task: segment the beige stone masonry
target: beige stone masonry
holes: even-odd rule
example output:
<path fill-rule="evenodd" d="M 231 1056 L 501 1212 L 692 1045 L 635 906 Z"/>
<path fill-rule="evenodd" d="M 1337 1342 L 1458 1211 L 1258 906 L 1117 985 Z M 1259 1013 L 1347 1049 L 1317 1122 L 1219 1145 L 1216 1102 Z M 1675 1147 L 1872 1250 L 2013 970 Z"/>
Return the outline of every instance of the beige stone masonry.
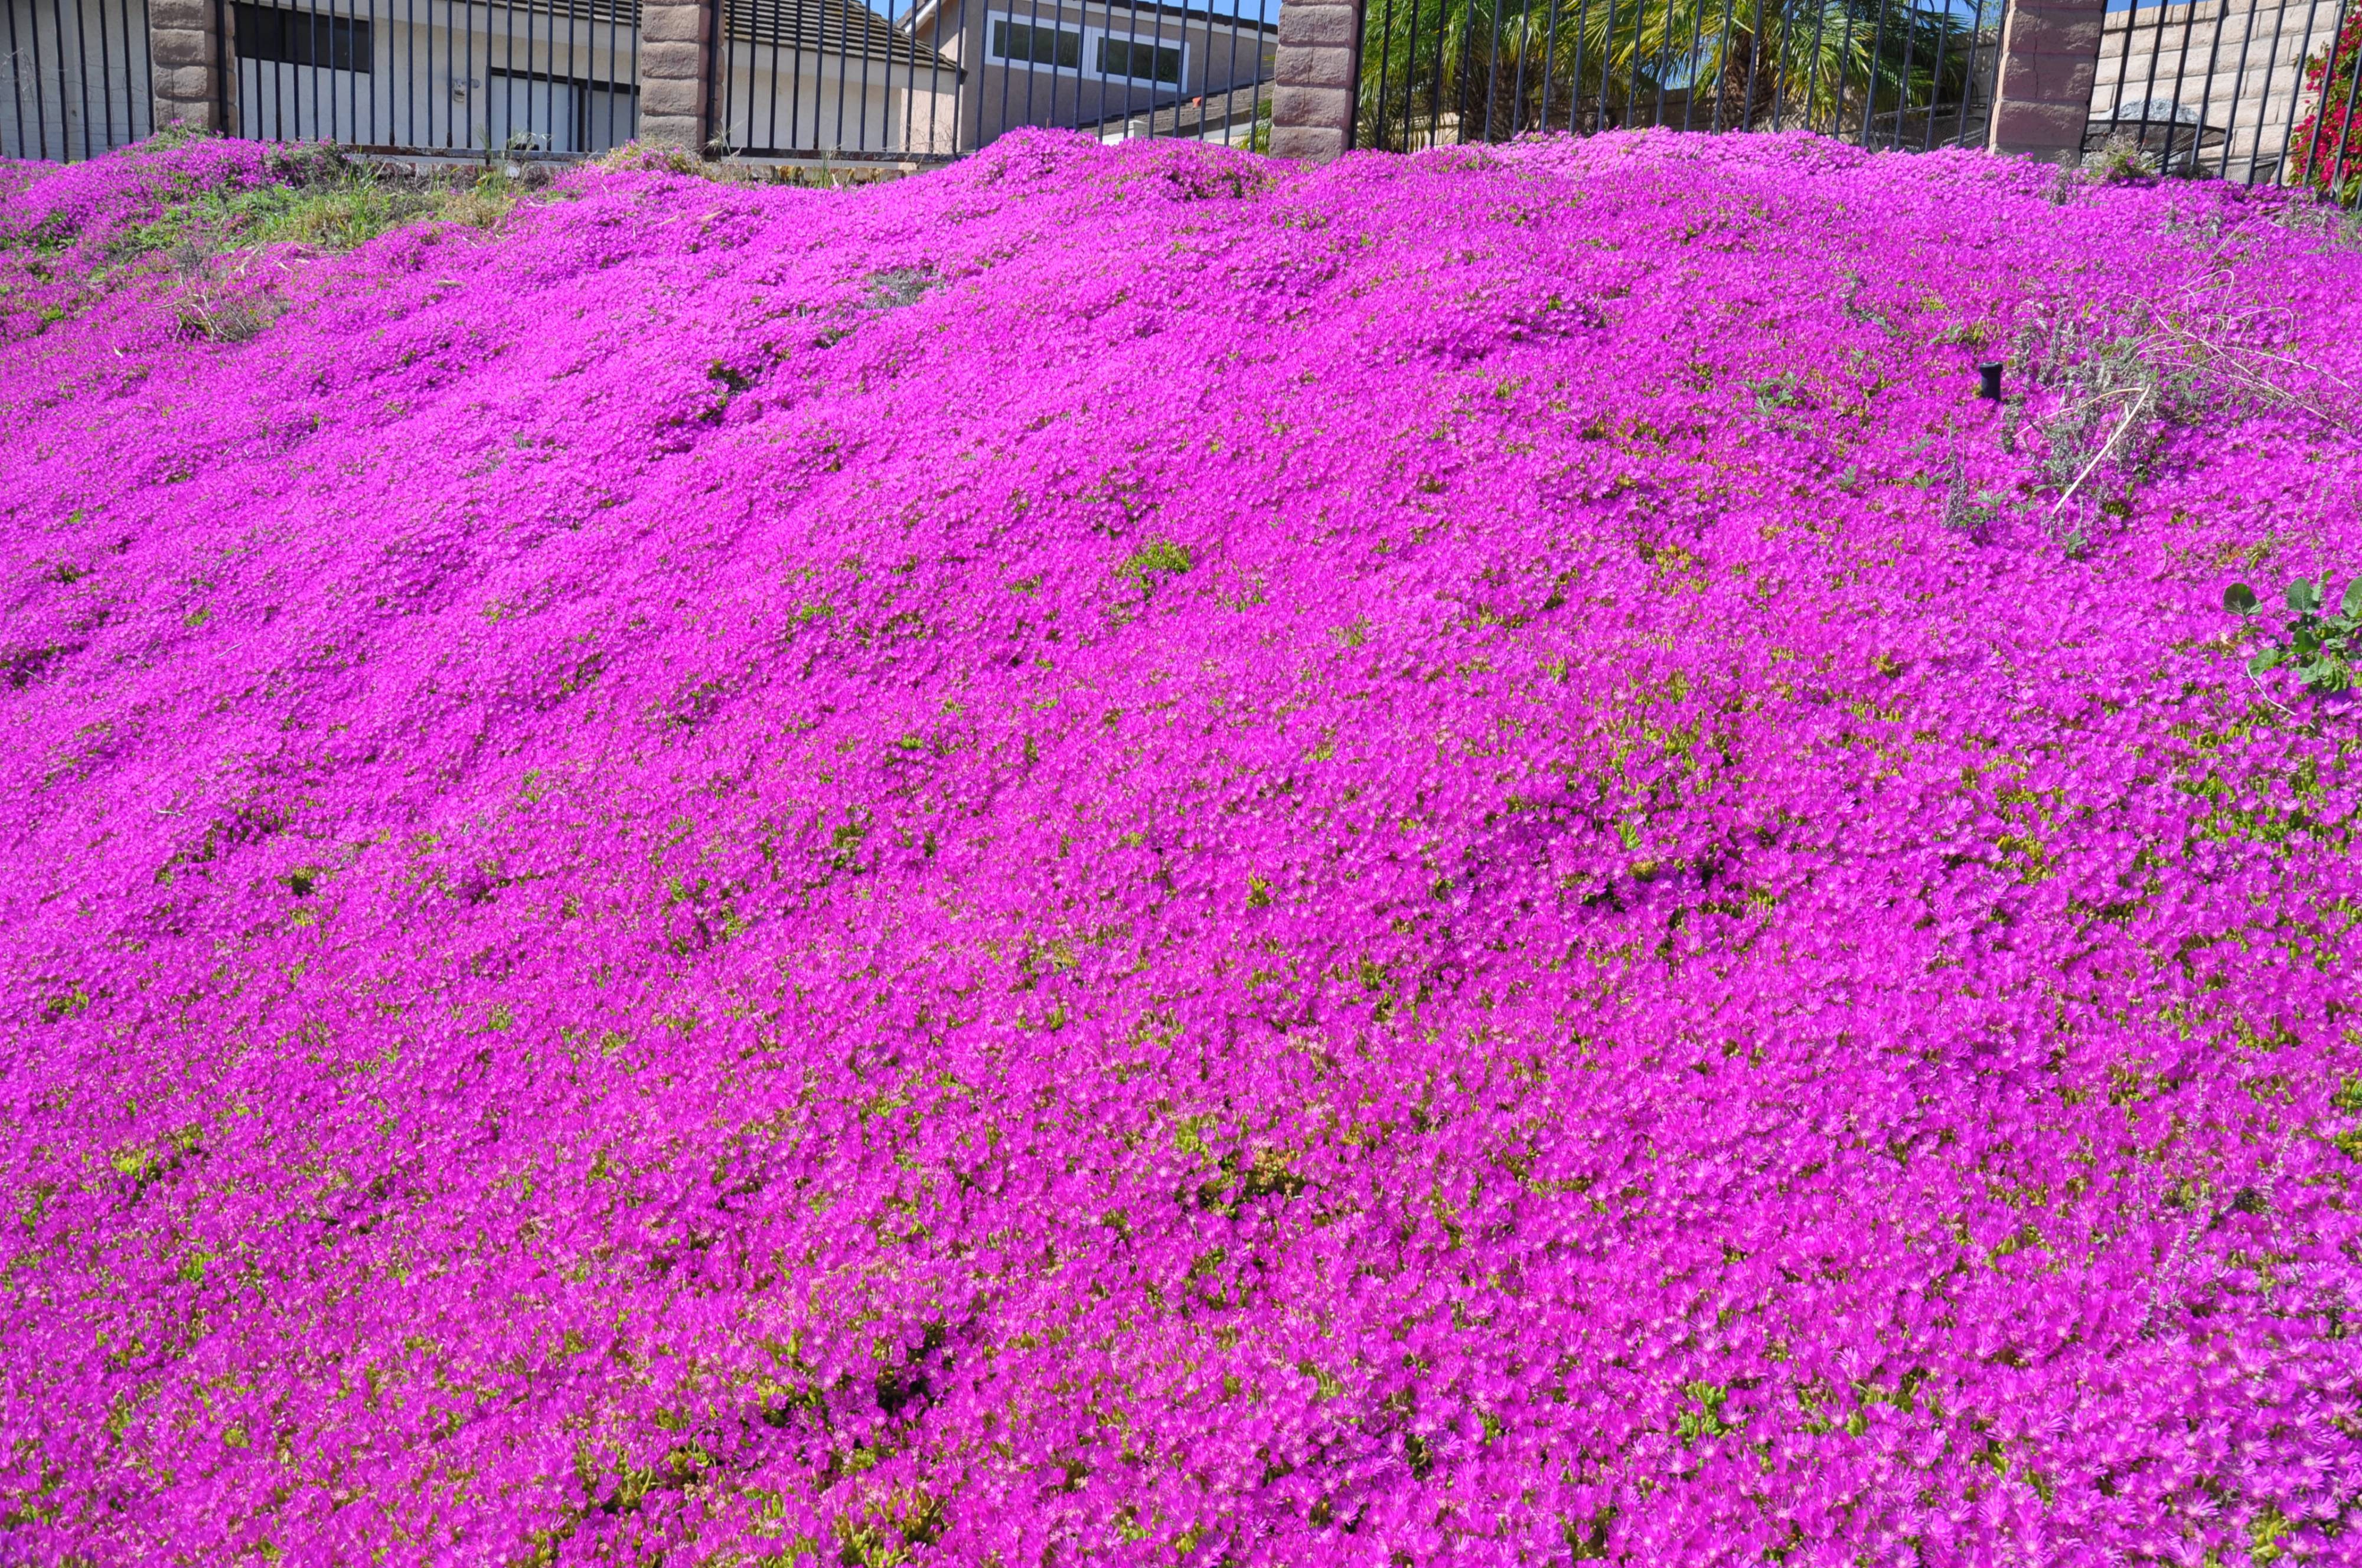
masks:
<path fill-rule="evenodd" d="M 1270 149 L 1274 154 L 1308 162 L 1325 162 L 1341 155 L 1350 145 L 1355 103 L 1355 73 L 1363 12 L 1358 0 L 1284 0 L 1280 15 Z"/>
<path fill-rule="evenodd" d="M 226 0 L 217 7 L 215 0 L 152 0 L 149 7 L 149 50 L 151 67 L 151 108 L 153 127 L 160 131 L 174 125 L 216 132 L 228 127 L 222 123 L 224 41 L 219 32 L 226 12 Z"/>
<path fill-rule="evenodd" d="M 1988 144 L 1991 150 L 2063 163 L 2079 162 L 2092 98 L 2106 0 L 2011 0 L 2003 21 L 1997 83 Z"/>
<path fill-rule="evenodd" d="M 714 0 L 645 0 L 642 8 L 642 40 L 639 56 L 639 139 L 647 143 L 684 148 L 703 155 L 708 150 L 711 84 L 712 80 Z"/>

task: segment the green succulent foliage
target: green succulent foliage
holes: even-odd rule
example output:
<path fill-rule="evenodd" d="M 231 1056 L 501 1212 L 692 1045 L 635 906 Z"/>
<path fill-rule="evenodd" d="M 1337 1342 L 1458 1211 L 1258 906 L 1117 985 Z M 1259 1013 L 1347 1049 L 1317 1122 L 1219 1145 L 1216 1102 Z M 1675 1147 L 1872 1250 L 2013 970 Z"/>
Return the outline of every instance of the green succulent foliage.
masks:
<path fill-rule="evenodd" d="M 2362 651 L 2362 576 L 2348 582 L 2334 612 L 2324 611 L 2330 579 L 2325 572 L 2319 579 L 2299 578 L 2288 584 L 2282 595 L 2288 615 L 2278 637 L 2268 639 L 2248 662 L 2248 673 L 2258 676 L 2279 667 L 2292 669 L 2302 685 L 2314 693 L 2340 692 L 2355 686 L 2354 658 Z M 2224 609 L 2235 615 L 2252 620 L 2268 614 L 2255 591 L 2246 583 L 2235 583 L 2224 591 Z"/>

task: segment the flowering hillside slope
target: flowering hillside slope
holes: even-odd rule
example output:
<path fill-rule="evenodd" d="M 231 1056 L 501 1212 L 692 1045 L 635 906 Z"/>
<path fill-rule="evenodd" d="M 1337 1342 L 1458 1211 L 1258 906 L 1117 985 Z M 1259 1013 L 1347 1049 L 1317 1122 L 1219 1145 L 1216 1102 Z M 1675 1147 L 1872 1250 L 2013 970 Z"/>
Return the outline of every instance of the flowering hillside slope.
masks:
<path fill-rule="evenodd" d="M 1919 1563 L 2330 1561 L 2358 1539 L 2362 1055 L 2354 1032 L 2356 714 L 2246 660 L 2271 624 L 2224 613 L 2225 586 L 2362 570 L 2362 300 L 2356 259 L 2301 210 L 2205 186 L 2101 187 L 1970 155 L 1875 159 L 1813 140 L 1643 135 L 1296 169 L 1212 150 L 1016 137 L 952 170 L 855 194 L 736 189 L 661 172 L 584 171 L 492 234 L 418 226 L 336 258 L 284 248 L 149 272 L 108 259 L 178 187 L 271 179 L 252 152 L 203 147 L 11 179 L 0 381 L 6 1043 L 0 1499 L 11 1559 L 83 1562 Z"/>

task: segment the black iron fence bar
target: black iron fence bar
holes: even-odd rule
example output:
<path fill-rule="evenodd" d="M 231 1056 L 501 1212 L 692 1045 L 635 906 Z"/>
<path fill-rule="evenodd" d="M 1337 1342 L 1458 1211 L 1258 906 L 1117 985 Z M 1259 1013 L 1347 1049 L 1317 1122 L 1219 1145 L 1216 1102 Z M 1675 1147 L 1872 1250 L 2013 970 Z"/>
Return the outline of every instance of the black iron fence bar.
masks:
<path fill-rule="evenodd" d="M 117 73 L 103 72 L 99 74 L 100 105 L 103 117 L 103 133 L 110 141 L 115 127 L 114 106 L 109 91 L 109 83 Z M 99 54 L 102 61 L 112 63 L 114 53 L 109 45 L 106 9 L 103 0 L 96 8 L 99 40 Z M 77 7 L 78 33 L 81 10 Z M 85 126 L 89 123 L 85 108 Z M 85 72 L 85 89 L 89 73 Z"/>
<path fill-rule="evenodd" d="M 2362 39 L 2356 39 L 2352 47 L 2356 61 L 2350 71 L 2344 103 L 2336 124 L 2337 151 L 2326 193 L 2334 200 L 2344 202 L 2344 171 L 2347 151 L 2354 138 L 2354 113 L 2357 100 L 2362 94 Z M 2328 93 L 2334 88 L 2334 72 L 2339 48 L 2346 44 L 2347 18 L 2345 13 L 2351 6 L 2342 5 L 2340 18 L 2325 57 L 2322 105 L 2316 111 L 2317 118 L 2326 121 Z"/>
<path fill-rule="evenodd" d="M 1917 0 L 1903 0 L 1903 52 L 1896 72 L 1896 105 L 1893 130 L 1888 141 L 1888 150 L 1894 150 L 1900 148 L 1904 127 L 1909 114 L 1912 96 L 1911 65 L 1918 36 Z"/>
<path fill-rule="evenodd" d="M 1880 0 L 1871 53 L 1866 63 L 1861 144 L 1866 150 L 1870 148 L 1872 119 L 1878 93 L 1880 63 L 1882 58 L 1886 23 L 1889 11 L 1888 0 Z"/>
<path fill-rule="evenodd" d="M 1738 19 L 1737 0 L 1725 0 L 1720 38 L 1716 47 L 1716 59 L 1714 82 L 1712 85 L 1713 107 L 1713 127 L 1716 131 L 1748 128 L 1743 118 L 1727 128 L 1723 123 L 1726 113 L 1730 111 L 1728 86 L 1732 72 L 1732 51 Z"/>
<path fill-rule="evenodd" d="M 2287 119 L 2280 135 L 2279 158 L 2275 160 L 2275 175 L 2284 174 L 2286 162 L 2293 151 L 2296 130 L 2305 90 L 2306 61 L 2319 12 L 2320 0 L 2308 0 L 2305 35 L 2292 65 L 2294 79 L 2290 88 Z M 2340 0 L 2339 16 L 2344 15 L 2344 0 Z"/>
<path fill-rule="evenodd" d="M 1243 0 L 1232 0 L 1227 54 L 1224 69 L 1224 136 L 1226 142 L 1235 138 L 1237 84 L 1239 78 L 1237 57 L 1243 18 Z M 1250 100 L 1251 110 L 1260 105 L 1264 70 L 1261 34 L 1257 34 L 1254 75 Z M 1259 114 L 1252 114 L 1248 128 L 1249 146 L 1253 146 Z M 1358 43 L 1352 76 L 1358 82 L 1360 68 Z M 1347 149 L 1352 147 L 1352 127 L 1349 122 Z M 1204 138 L 1205 117 L 1201 110 L 1199 137 Z M 1211 56 L 1209 20 L 1209 63 Z M 1210 100 L 1210 94 L 1205 94 L 1201 101 Z M 1259 6 L 1258 21 L 1262 18 Z"/>
<path fill-rule="evenodd" d="M 1136 6 L 1126 11 L 1123 43 L 1119 53 L 1111 17 L 1095 59 L 1086 54 L 1087 62 L 1095 70 L 1102 85 L 1120 59 L 1122 101 L 1117 122 L 1128 137 L 1138 115 L 1136 78 L 1132 74 L 1138 44 L 1140 13 Z M 1154 127 L 1154 97 L 1152 79 L 1150 105 L 1144 127 L 1145 133 L 1153 138 Z M 1154 56 L 1150 56 L 1153 79 Z"/>
<path fill-rule="evenodd" d="M 1526 98 L 1525 94 L 1527 65 L 1532 51 L 1532 0 L 1521 0 L 1515 37 L 1517 58 L 1517 70 L 1510 104 L 1511 128 L 1519 132 L 1525 128 Z"/>
<path fill-rule="evenodd" d="M 1751 128 L 1756 110 L 1756 95 L 1763 47 L 1763 15 L 1764 0 L 1753 0 L 1754 6 L 1749 33 L 1748 65 L 1741 111 L 1741 122 L 1736 128 Z"/>
<path fill-rule="evenodd" d="M 2206 84 L 2206 96 L 2202 101 L 2201 127 L 2194 136 L 2191 157 L 2191 169 L 2195 173 L 2204 154 L 2203 137 L 2206 118 L 2212 114 L 2212 98 L 2216 72 L 2220 63 L 2222 39 L 2229 7 L 2226 3 L 2218 7 L 2213 19 L 2208 50 L 2207 66 L 2203 80 Z M 2239 83 L 2234 83 L 2231 114 L 2235 116 Z M 2257 5 L 2255 0 L 2249 0 L 2247 14 L 2251 23 Z M 2226 131 L 2224 138 L 2224 161 L 2228 159 L 2229 137 Z M 2193 24 L 2197 7 L 2194 4 L 2190 6 Z"/>
<path fill-rule="evenodd" d="M 1696 80 L 1704 48 L 1704 26 L 1706 0 L 1691 0 L 1691 33 L 1686 53 L 1682 58 L 1686 79 L 1683 106 L 1683 130 L 1686 133 L 1694 130 L 1696 102 Z M 1661 124 L 1664 116 L 1663 97 L 1672 72 L 1673 59 L 1668 48 L 1658 63 L 1658 98 L 1650 116 L 1653 123 Z M 1635 74 L 1637 87 L 1639 29 L 1636 26 Z M 1670 39 L 1672 26 L 1669 16 L 1666 35 Z"/>
<path fill-rule="evenodd" d="M 1615 61 L 1616 22 L 1617 0 L 1607 0 L 1601 54 L 1598 123 L 1600 128 L 1606 128 L 1611 124 L 1608 106 L 1610 85 Z"/>
<path fill-rule="evenodd" d="M 78 4 L 73 10 L 75 44 L 78 61 L 83 63 L 85 68 L 76 72 L 79 105 L 82 114 L 83 138 L 87 154 L 91 138 L 90 130 L 92 120 L 89 92 L 92 72 L 86 68 L 89 58 L 89 44 L 84 8 Z M 61 20 L 64 0 L 54 0 Z"/>
<path fill-rule="evenodd" d="M 1950 0 L 1945 0 L 1944 9 L 1939 14 L 1935 60 L 1931 72 L 1921 151 L 1931 150 L 1934 144 L 1935 127 L 1938 116 L 1938 105 L 1944 83 L 1943 68 L 1945 56 L 1952 30 L 1949 25 L 1951 18 Z"/>
<path fill-rule="evenodd" d="M 2172 164 L 2176 138 L 2179 134 L 2179 83 L 2186 75 L 2193 42 L 2198 6 L 2184 0 L 2183 31 L 2177 56 L 2176 73 L 2177 88 L 2176 107 L 2168 111 L 2173 122 L 2167 127 L 2165 158 L 2167 165 Z M 2199 124 L 2192 131 L 2190 156 L 2193 161 L 2202 148 L 2206 106 L 2211 97 L 2211 74 L 2202 83 Z M 2217 34 L 2220 28 L 2220 11 L 2215 20 Z M 2160 34 L 2164 31 L 2161 18 Z"/>
<path fill-rule="evenodd" d="M 40 18 L 37 10 L 28 6 L 25 52 L 21 55 L 12 49 L 12 61 L 28 56 L 32 66 L 33 143 L 39 160 L 50 160 L 52 156 L 50 136 L 48 79 L 42 59 Z M 59 145 L 55 156 L 61 160 L 70 157 L 66 144 L 64 116 L 61 111 L 58 120 Z M 12 30 L 17 17 L 14 6 L 10 9 Z"/>
<path fill-rule="evenodd" d="M 2233 69 L 2235 85 L 2227 117 L 2218 176 L 2227 181 L 2230 176 L 2230 165 L 2235 156 L 2240 110 L 2257 19 L 2262 8 L 2260 4 L 2250 6 L 2246 11 L 2236 66 Z M 2280 11 L 2285 14 L 2285 0 L 2280 0 Z M 2220 20 L 2218 17 L 2217 39 L 2220 36 Z M 2259 114 L 2258 135 L 2261 129 Z"/>
<path fill-rule="evenodd" d="M 1695 130 L 1698 118 L 1698 61 L 1705 50 L 1705 0 L 1691 0 L 1689 17 L 1689 52 L 1684 59 L 1684 85 L 1682 89 L 1682 130 Z M 1658 93 L 1658 108 L 1663 108 L 1663 90 Z M 1658 114 L 1657 120 L 1663 120 L 1663 114 Z"/>
<path fill-rule="evenodd" d="M 1409 151 L 1413 144 L 1415 107 L 1418 55 L 1418 49 L 1423 0 L 1406 0 L 1409 6 L 1409 27 L 1406 50 L 1403 103 L 1403 150 Z"/>
<path fill-rule="evenodd" d="M 2308 187 L 2322 184 L 2323 138 L 2333 124 L 2330 107 L 2335 90 L 2335 75 L 2340 44 L 2344 37 L 2353 0 L 2341 0 L 2326 47 L 2322 50 L 2318 85 L 2312 89 L 2314 97 L 2312 123 L 2298 173 Z M 2325 191 L 2334 200 L 2339 197 L 2344 149 L 2351 129 L 2342 119 L 2336 123 L 2336 155 Z M 2306 86 L 2301 75 L 2298 96 L 2302 97 Z"/>
<path fill-rule="evenodd" d="M 1540 74 L 1540 97 L 1536 116 L 1538 128 L 1547 129 L 1550 119 L 1550 95 L 1557 70 L 1558 55 L 1556 39 L 1560 16 L 1563 6 L 1556 0 L 1551 0 L 1543 52 L 1543 67 Z"/>
<path fill-rule="evenodd" d="M 1815 23 L 1812 53 L 1808 63 L 1805 91 L 1805 119 L 1809 126 L 1817 112 L 1818 100 L 1817 95 L 1819 77 L 1824 58 L 1822 47 L 1826 39 L 1827 15 L 1829 0 L 1815 0 Z"/>
<path fill-rule="evenodd" d="M 2285 45 L 2287 13 L 2290 0 L 2279 0 L 2272 40 L 2267 53 L 2264 81 L 2257 110 L 2257 124 L 2250 151 L 2245 179 L 2247 183 L 2255 183 L 2270 118 L 2270 93 L 2280 53 Z M 2308 0 L 2309 6 L 2317 7 L 2318 0 Z M 2307 24 L 2308 36 L 2311 25 L 2311 14 L 2309 10 Z"/>
<path fill-rule="evenodd" d="M 2163 53 L 2166 0 L 2158 0 L 2153 31 L 2155 35 L 2149 52 L 2148 72 L 2139 102 L 2139 116 L 2136 136 L 2141 146 L 2147 147 L 2150 106 L 2153 102 L 2158 70 Z M 2128 18 L 2127 38 L 2129 41 L 2137 15 L 2136 8 L 2135 16 Z"/>
<path fill-rule="evenodd" d="M 1959 113 L 1957 116 L 1953 140 L 1956 145 L 1965 142 L 1978 82 L 1978 57 L 1983 36 L 1985 0 L 1975 0 L 1970 23 L 1970 32 Z M 1930 116 L 1930 129 L 1932 133 L 1935 116 Z"/>
<path fill-rule="evenodd" d="M 34 138 L 28 138 L 25 127 L 25 108 L 27 97 L 19 78 L 12 91 L 12 104 L 16 130 L 15 147 L 19 157 L 24 156 L 31 141 L 39 144 L 40 157 L 47 159 L 46 132 L 39 99 L 35 99 Z M 22 47 L 18 33 L 16 6 L 8 6 L 9 57 L 13 72 L 15 61 L 22 57 Z"/>
<path fill-rule="evenodd" d="M 1494 111 L 1499 95 L 1500 50 L 1504 0 L 1490 0 L 1491 26 L 1483 107 L 1482 138 L 1488 144 L 1494 139 Z"/>

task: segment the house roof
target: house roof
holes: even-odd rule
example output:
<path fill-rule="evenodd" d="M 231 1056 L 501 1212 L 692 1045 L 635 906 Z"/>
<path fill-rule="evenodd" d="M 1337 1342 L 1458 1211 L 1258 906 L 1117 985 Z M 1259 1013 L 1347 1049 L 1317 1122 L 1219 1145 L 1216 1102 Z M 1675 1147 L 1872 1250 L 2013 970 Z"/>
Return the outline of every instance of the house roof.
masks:
<path fill-rule="evenodd" d="M 921 70 L 957 72 L 959 67 L 857 0 L 725 0 L 728 39 L 798 51 L 887 61 Z M 523 0 L 518 8 L 566 18 L 637 28 L 641 21 L 641 0 Z"/>
<path fill-rule="evenodd" d="M 1153 0 L 1045 0 L 1045 6 L 1054 13 L 1062 6 L 1086 13 L 1111 6 L 1137 14 L 1154 15 L 1243 33 L 1277 34 L 1277 24 L 1242 16 L 1227 16 L 1200 7 L 1164 4 Z M 933 28 L 947 0 L 920 0 L 904 27 L 914 38 Z M 996 0 L 1005 9 L 1013 10 L 1024 0 Z"/>
<path fill-rule="evenodd" d="M 730 40 L 854 59 L 868 59 L 930 71 L 957 73 L 958 64 L 917 40 L 910 31 L 896 27 L 858 0 L 725 0 L 725 34 Z"/>

